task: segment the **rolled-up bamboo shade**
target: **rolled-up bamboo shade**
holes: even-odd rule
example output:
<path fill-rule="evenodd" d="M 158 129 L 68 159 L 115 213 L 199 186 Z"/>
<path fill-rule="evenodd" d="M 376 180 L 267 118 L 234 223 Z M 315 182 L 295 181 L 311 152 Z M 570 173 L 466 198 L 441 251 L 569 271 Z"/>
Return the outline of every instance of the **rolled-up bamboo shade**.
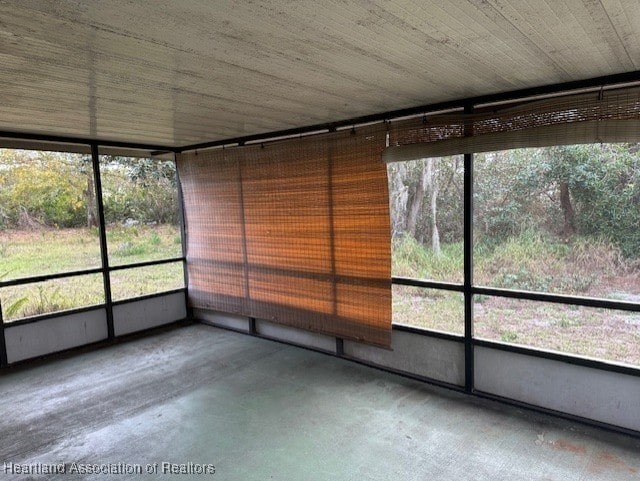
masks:
<path fill-rule="evenodd" d="M 376 345 L 389 347 L 391 330 L 391 277 L 389 213 L 386 168 L 381 159 L 386 132 L 378 127 L 368 127 L 352 132 L 342 132 L 253 146 L 179 155 L 177 160 L 184 201 L 187 241 L 188 290 L 190 306 L 240 314 Z"/>
<path fill-rule="evenodd" d="M 494 151 L 518 148 L 605 142 L 640 142 L 640 87 L 629 87 L 614 90 L 594 92 L 563 96 L 521 103 L 516 105 L 490 108 L 471 114 L 458 113 L 439 115 L 396 122 L 391 124 L 389 148 L 384 153 L 385 162 L 391 162 L 468 153 Z"/>

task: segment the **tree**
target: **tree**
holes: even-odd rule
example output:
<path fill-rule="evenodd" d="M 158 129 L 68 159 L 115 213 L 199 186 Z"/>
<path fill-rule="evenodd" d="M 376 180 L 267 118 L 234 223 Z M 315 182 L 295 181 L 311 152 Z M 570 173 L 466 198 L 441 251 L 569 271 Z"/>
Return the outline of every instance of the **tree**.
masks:
<path fill-rule="evenodd" d="M 98 226 L 97 203 L 93 168 L 91 156 L 83 156 L 81 164 L 81 171 L 86 177 L 87 188 L 83 192 L 86 199 L 86 216 L 87 222 L 86 224 L 89 228 Z"/>
<path fill-rule="evenodd" d="M 420 173 L 416 188 L 411 198 L 408 210 L 404 232 L 414 238 L 417 238 L 417 233 L 418 217 L 423 207 L 424 200 L 430 180 L 429 177 L 432 173 L 428 171 L 424 162 L 424 158 L 419 161 L 420 165 Z"/>
<path fill-rule="evenodd" d="M 438 182 L 435 174 L 437 167 L 437 160 L 433 158 L 429 158 L 427 161 L 426 172 L 426 178 L 428 179 L 427 186 L 431 194 L 430 202 L 431 218 L 430 217 L 431 225 L 431 245 L 434 255 L 441 256 L 440 237 L 437 224 L 437 209 L 438 187 Z"/>
<path fill-rule="evenodd" d="M 443 158 L 431 158 L 390 164 L 388 168 L 389 177 L 392 233 L 394 239 L 403 235 L 411 236 L 419 242 L 430 246 L 435 255 L 441 255 L 441 242 L 459 242 L 463 239 L 462 206 L 463 165 L 461 156 Z"/>

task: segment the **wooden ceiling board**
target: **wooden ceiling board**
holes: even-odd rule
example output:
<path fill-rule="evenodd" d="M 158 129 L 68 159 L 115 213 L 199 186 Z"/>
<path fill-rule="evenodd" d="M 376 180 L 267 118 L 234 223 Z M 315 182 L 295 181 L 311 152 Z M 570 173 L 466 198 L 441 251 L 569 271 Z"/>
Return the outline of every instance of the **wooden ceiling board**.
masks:
<path fill-rule="evenodd" d="M 464 98 L 635 71 L 640 68 L 640 7 L 636 0 L 412 0 L 268 0 L 264 1 L 150 0 L 74 1 L 0 0 L 0 131 L 81 137 L 99 140 L 181 146 L 332 122 L 371 114 Z"/>

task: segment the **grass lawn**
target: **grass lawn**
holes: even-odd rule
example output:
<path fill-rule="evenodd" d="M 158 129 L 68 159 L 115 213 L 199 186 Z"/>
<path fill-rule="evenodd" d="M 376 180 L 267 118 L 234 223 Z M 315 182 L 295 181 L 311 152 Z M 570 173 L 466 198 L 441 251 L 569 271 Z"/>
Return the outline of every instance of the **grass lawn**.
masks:
<path fill-rule="evenodd" d="M 619 261 L 619 256 L 603 243 L 580 240 L 574 245 L 556 244 L 537 238 L 515 238 L 489 249 L 475 249 L 474 278 L 477 285 L 576 295 L 639 302 L 640 298 L 640 267 L 637 262 L 624 264 Z M 640 313 L 635 313 L 493 297 L 476 296 L 474 306 L 474 337 L 640 366 Z M 464 300 L 461 294 L 437 290 L 395 285 L 393 291 L 393 323 L 463 335 L 464 331 Z M 401 239 L 393 245 L 393 275 L 435 280 L 461 282 L 463 267 L 461 245 L 443 245 L 442 255 L 437 258 L 430 251 L 411 239 Z"/>
<path fill-rule="evenodd" d="M 37 231 L 0 231 L 0 278 L 4 280 L 100 267 L 99 238 L 95 229 L 44 229 Z M 101 274 L 91 274 L 17 286 L 0 288 L 4 321 L 8 321 L 45 313 L 104 303 L 103 280 Z M 129 227 L 107 226 L 107 238 L 110 265 L 121 265 L 181 256 L 181 245 L 179 227 L 170 225 L 139 225 Z M 112 299 L 119 300 L 184 287 L 182 262 L 166 264 L 111 272 Z"/>

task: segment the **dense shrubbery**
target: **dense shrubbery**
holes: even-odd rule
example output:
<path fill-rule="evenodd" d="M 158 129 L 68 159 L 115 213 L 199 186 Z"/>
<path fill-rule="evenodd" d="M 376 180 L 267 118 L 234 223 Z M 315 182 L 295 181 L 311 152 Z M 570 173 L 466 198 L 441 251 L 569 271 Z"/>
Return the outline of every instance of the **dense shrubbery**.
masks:
<path fill-rule="evenodd" d="M 0 159 L 0 228 L 32 227 L 35 223 L 61 227 L 69 227 L 86 223 L 86 201 L 83 197 L 83 191 L 86 187 L 79 158 L 74 161 L 44 153 L 40 156 L 25 152 L 7 150 L 2 152 Z"/>
<path fill-rule="evenodd" d="M 474 237 L 477 244 L 488 247 L 525 239 L 528 235 L 541 236 L 553 244 L 574 244 L 578 239 L 587 240 L 595 245 L 609 245 L 627 259 L 640 259 L 640 144 L 595 144 L 517 150 L 476 154 L 474 166 Z M 434 169 L 424 160 L 389 166 L 393 235 L 398 238 L 408 235 L 427 247 L 432 247 L 434 226 L 433 213 L 437 212 L 436 226 L 443 248 L 448 243 L 462 242 L 463 211 L 461 198 L 463 179 L 461 156 L 436 159 Z M 416 210 L 416 198 L 420 204 Z"/>
<path fill-rule="evenodd" d="M 501 243 L 481 243 L 476 245 L 474 260 L 474 281 L 478 284 L 512 289 L 569 293 L 579 295 L 584 294 L 604 277 L 626 272 L 628 266 L 623 260 L 619 249 L 610 243 L 578 237 L 569 243 L 551 240 L 531 231 L 526 231 Z M 441 256 L 435 256 L 432 250 L 407 235 L 394 239 L 393 271 L 395 275 L 445 281 L 462 281 L 463 263 L 463 248 L 461 243 L 443 245 Z M 424 295 L 431 295 L 428 289 Z"/>
<path fill-rule="evenodd" d="M 0 150 L 0 229 L 28 228 L 37 226 L 58 227 L 80 227 L 95 223 L 95 192 L 90 161 L 86 156 L 71 154 L 9 150 Z M 178 219 L 176 196 L 176 176 L 173 162 L 115 157 L 103 157 L 101 171 L 105 219 L 107 223 L 122 222 L 129 219 L 144 223 L 177 223 Z"/>

